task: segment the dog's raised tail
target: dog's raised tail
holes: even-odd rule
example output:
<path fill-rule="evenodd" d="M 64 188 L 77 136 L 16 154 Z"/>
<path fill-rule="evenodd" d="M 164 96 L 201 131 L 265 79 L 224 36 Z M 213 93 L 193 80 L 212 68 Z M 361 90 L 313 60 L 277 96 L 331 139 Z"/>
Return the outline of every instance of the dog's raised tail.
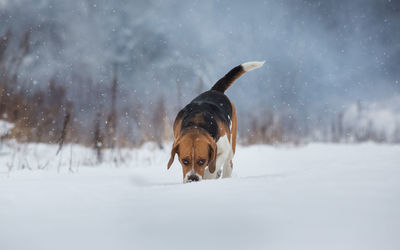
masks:
<path fill-rule="evenodd" d="M 232 85 L 234 81 L 240 77 L 243 74 L 252 70 L 259 68 L 263 65 L 265 61 L 250 61 L 252 62 L 247 62 L 235 67 L 231 70 L 223 77 L 215 83 L 215 85 L 210 89 L 213 90 L 218 91 L 223 93 Z"/>

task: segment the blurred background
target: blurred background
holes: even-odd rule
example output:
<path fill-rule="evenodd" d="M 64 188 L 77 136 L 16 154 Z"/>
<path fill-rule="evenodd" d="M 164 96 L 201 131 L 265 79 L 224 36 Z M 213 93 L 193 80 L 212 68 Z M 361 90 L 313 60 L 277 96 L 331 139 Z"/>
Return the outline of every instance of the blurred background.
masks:
<path fill-rule="evenodd" d="M 50 143 L 71 142 L 101 148 L 138 146 L 151 140 L 161 145 L 172 140 L 172 125 L 177 112 L 195 96 L 208 89 L 233 67 L 247 61 L 266 60 L 264 67 L 243 76 L 226 93 L 237 107 L 239 119 L 239 142 L 243 144 L 268 143 L 305 143 L 313 141 L 334 142 L 356 142 L 371 141 L 393 143 L 400 143 L 400 0 L 295 0 L 223 1 L 99 0 L 0 0 L 0 118 L 14 126 L 2 139 L 14 138 L 22 142 L 41 142 Z"/>

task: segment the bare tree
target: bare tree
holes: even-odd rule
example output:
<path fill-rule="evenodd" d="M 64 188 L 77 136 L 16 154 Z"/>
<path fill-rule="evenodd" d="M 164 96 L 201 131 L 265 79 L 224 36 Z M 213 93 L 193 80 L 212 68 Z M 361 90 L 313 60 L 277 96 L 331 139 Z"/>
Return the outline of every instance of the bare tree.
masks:
<path fill-rule="evenodd" d="M 164 130 L 166 116 L 165 105 L 164 97 L 160 96 L 157 101 L 155 105 L 154 109 L 152 113 L 153 115 L 151 123 L 152 125 L 152 139 L 157 142 L 160 147 L 162 147 L 162 138 L 164 137 L 163 132 L 164 134 L 165 128 Z"/>
<path fill-rule="evenodd" d="M 113 148 L 116 146 L 117 136 L 116 138 L 117 120 L 117 116 L 116 103 L 117 97 L 118 83 L 117 68 L 118 67 L 114 66 L 114 71 L 111 90 L 111 107 L 110 112 L 107 118 L 106 128 L 108 139 L 107 147 Z"/>
<path fill-rule="evenodd" d="M 102 144 L 104 143 L 103 136 L 101 132 L 100 124 L 101 116 L 101 115 L 99 111 L 96 115 L 94 126 L 94 133 L 93 142 L 93 146 L 96 152 L 97 160 L 98 163 L 102 162 L 102 150 L 104 145 Z"/>
<path fill-rule="evenodd" d="M 60 137 L 58 141 L 59 147 L 57 151 L 56 155 L 59 153 L 63 146 L 67 133 L 67 127 L 69 123 L 71 114 L 70 111 L 71 110 L 66 109 L 66 112 L 64 118 L 63 126 Z"/>

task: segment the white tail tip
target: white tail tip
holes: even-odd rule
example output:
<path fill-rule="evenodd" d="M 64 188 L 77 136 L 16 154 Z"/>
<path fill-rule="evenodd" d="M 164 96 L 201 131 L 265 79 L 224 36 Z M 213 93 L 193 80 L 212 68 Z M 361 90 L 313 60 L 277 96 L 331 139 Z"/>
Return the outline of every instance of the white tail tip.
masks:
<path fill-rule="evenodd" d="M 266 62 L 264 61 L 250 61 L 252 62 L 248 62 L 241 64 L 241 65 L 243 69 L 243 70 L 247 72 L 261 67 Z"/>

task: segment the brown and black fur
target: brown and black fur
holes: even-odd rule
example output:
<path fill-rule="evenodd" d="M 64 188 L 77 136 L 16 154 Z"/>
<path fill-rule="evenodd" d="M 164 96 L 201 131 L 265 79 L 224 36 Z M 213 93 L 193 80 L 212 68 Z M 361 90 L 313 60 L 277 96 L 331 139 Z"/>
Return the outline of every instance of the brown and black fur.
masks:
<path fill-rule="evenodd" d="M 210 173 L 214 173 L 216 161 L 219 154 L 217 144 L 220 138 L 226 135 L 232 148 L 233 153 L 235 152 L 237 128 L 237 120 L 235 107 L 224 93 L 232 84 L 239 77 L 246 72 L 243 66 L 239 65 L 230 71 L 213 86 L 210 90 L 203 93 L 195 98 L 178 113 L 174 123 L 174 144 L 171 153 L 171 157 L 168 164 L 168 169 L 173 162 L 175 154 L 178 154 L 180 162 L 183 168 L 183 173 L 184 179 L 188 171 L 194 171 L 196 175 L 203 176 L 207 166 Z M 204 162 L 203 164 L 197 164 Z"/>

